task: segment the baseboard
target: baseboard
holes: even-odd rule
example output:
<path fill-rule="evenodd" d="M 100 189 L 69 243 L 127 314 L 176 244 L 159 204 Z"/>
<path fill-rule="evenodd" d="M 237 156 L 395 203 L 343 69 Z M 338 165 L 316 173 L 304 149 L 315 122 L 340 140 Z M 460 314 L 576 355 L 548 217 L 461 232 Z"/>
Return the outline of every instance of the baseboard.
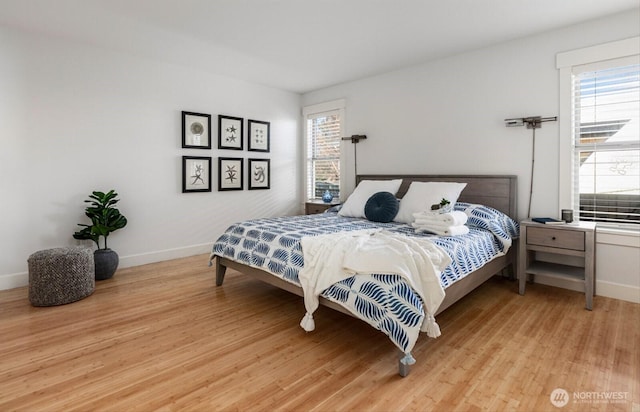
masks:
<path fill-rule="evenodd" d="M 133 255 L 124 256 L 120 256 L 119 268 L 123 268 L 136 266 L 163 261 L 207 253 L 211 252 L 212 244 L 208 243 L 206 244 L 194 245 L 185 247 L 165 250 Z M 4 275 L 0 275 L 0 290 L 4 290 L 27 286 L 28 284 L 28 272 L 17 273 Z"/>
<path fill-rule="evenodd" d="M 640 287 L 596 280 L 595 289 L 595 296 L 602 296 L 636 303 L 640 303 Z M 544 274 L 535 275 L 535 283 L 538 283 L 547 285 L 576 291 L 584 293 L 584 285 L 580 283 L 557 278 L 544 276 Z"/>
<path fill-rule="evenodd" d="M 208 243 L 206 244 L 194 245 L 181 248 L 170 249 L 134 255 L 124 256 L 120 257 L 120 267 L 125 268 L 163 261 L 202 254 L 210 253 L 212 249 L 212 243 Z"/>
<path fill-rule="evenodd" d="M 628 285 L 619 284 L 605 281 L 596 281 L 596 295 L 614 298 L 640 304 L 640 287 L 636 287 Z"/>
<path fill-rule="evenodd" d="M 28 285 L 28 272 L 24 272 L 22 273 L 18 273 L 2 275 L 0 277 L 0 290 L 4 290 L 16 288 L 26 286 Z"/>

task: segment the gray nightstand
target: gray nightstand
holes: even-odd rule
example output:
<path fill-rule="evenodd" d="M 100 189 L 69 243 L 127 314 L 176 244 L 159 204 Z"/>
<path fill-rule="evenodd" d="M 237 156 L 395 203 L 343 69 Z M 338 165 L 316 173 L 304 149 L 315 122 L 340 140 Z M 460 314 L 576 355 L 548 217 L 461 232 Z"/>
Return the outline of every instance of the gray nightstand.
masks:
<path fill-rule="evenodd" d="M 536 223 L 529 220 L 521 221 L 520 231 L 518 268 L 519 294 L 524 295 L 526 282 L 528 275 L 544 274 L 545 276 L 563 279 L 583 284 L 586 297 L 586 309 L 591 310 L 594 292 L 595 264 L 595 222 L 581 222 L 559 225 L 549 225 Z M 546 253 L 560 258 L 552 260 L 562 262 L 564 256 L 566 263 L 553 263 L 537 260 L 537 253 Z M 578 266 L 574 261 L 580 262 Z"/>
<path fill-rule="evenodd" d="M 305 202 L 305 214 L 308 215 L 313 214 L 324 213 L 328 209 L 333 206 L 340 204 L 340 202 L 336 201 L 330 203 L 326 203 L 321 200 L 310 200 Z"/>

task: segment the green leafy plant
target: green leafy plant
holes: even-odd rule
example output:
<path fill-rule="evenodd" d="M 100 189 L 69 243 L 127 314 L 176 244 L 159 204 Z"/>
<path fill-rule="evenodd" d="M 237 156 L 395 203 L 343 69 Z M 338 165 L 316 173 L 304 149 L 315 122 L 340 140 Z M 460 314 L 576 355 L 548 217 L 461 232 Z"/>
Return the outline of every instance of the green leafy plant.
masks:
<path fill-rule="evenodd" d="M 444 198 L 443 197 L 439 204 L 434 204 L 431 206 L 431 210 L 435 210 L 446 209 L 448 204 L 449 206 L 451 202 Z"/>
<path fill-rule="evenodd" d="M 113 189 L 106 193 L 95 191 L 83 202 L 91 204 L 85 210 L 85 214 L 91 221 L 91 225 L 85 224 L 77 224 L 84 228 L 72 234 L 74 238 L 80 240 L 91 240 L 95 243 L 100 250 L 100 237 L 104 237 L 104 249 L 108 249 L 107 244 L 107 239 L 110 233 L 125 227 L 127 223 L 127 220 L 114 205 L 119 202 L 118 195 Z"/>

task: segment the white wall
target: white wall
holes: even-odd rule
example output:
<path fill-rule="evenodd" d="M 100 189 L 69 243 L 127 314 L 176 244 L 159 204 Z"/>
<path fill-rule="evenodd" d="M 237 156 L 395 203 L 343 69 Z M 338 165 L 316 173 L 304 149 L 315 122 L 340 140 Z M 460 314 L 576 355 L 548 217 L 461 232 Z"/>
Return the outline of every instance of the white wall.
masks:
<path fill-rule="evenodd" d="M 180 66 L 0 27 L 0 289 L 26 284 L 27 257 L 39 249 L 77 244 L 72 235 L 80 222 L 85 222 L 83 201 L 91 191 L 115 189 L 120 195 L 119 209 L 129 220 L 129 226 L 109 236 L 109 246 L 121 255 L 121 267 L 175 257 L 209 252 L 214 241 L 230 224 L 241 219 L 298 213 L 301 195 L 297 178 L 299 172 L 300 95 L 199 71 L 197 56 Z M 271 121 L 271 153 L 217 151 L 217 114 L 240 116 L 249 119 Z M 217 192 L 217 156 L 271 158 L 271 190 L 246 191 L 230 192 Z M 181 155 L 211 156 L 213 160 L 213 192 L 181 194 Z M 212 114 L 213 150 L 181 149 L 181 110 Z"/>
<path fill-rule="evenodd" d="M 622 235 L 613 230 L 603 230 L 597 230 L 596 239 L 596 288 L 595 292 L 597 295 L 613 297 L 633 302 L 640 303 L 640 233 Z"/>
<path fill-rule="evenodd" d="M 368 138 L 358 145 L 358 168 L 361 173 L 454 173 L 516 174 L 519 179 L 518 202 L 519 218 L 526 217 L 529 193 L 532 141 L 531 129 L 505 127 L 504 118 L 530 116 L 557 116 L 559 109 L 559 78 L 555 63 L 556 53 L 639 35 L 640 14 L 636 12 L 628 12 L 424 64 L 320 90 L 303 95 L 303 106 L 341 98 L 346 98 L 346 134 L 366 134 Z M 536 131 L 535 180 L 531 215 L 558 216 L 558 123 L 552 121 Z M 639 249 L 632 247 L 617 248 L 611 245 L 598 249 L 599 279 L 630 289 L 640 302 L 640 278 Z M 610 247 L 616 250 L 616 257 L 630 263 L 623 268 L 608 266 Z M 623 239 L 622 244 L 634 243 Z"/>

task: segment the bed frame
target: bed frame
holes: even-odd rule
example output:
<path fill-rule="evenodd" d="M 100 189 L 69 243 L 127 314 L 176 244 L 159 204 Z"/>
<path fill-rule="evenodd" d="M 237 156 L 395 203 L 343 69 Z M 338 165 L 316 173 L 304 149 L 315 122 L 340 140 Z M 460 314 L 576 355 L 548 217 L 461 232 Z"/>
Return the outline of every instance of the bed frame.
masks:
<path fill-rule="evenodd" d="M 516 202 L 517 184 L 517 177 L 512 175 L 360 175 L 356 177 L 357 184 L 362 180 L 380 180 L 403 179 L 403 182 L 397 194 L 402 199 L 412 181 L 435 181 L 468 183 L 458 200 L 464 202 L 482 204 L 499 210 L 517 220 L 517 206 Z M 506 269 L 510 270 L 511 277 L 515 272 L 517 246 L 512 245 L 507 254 L 492 260 L 487 264 L 445 289 L 446 295 L 436 314 L 440 313 L 469 293 L 493 276 L 500 273 Z M 253 276 L 267 283 L 303 297 L 303 292 L 302 288 L 272 275 L 265 271 L 236 262 L 216 255 L 216 285 L 221 286 L 224 280 L 226 268 L 231 268 L 248 275 Z M 346 314 L 352 316 L 345 308 L 320 296 L 320 304 Z M 399 364 L 399 374 L 404 377 L 409 373 L 409 363 L 401 360 Z"/>

